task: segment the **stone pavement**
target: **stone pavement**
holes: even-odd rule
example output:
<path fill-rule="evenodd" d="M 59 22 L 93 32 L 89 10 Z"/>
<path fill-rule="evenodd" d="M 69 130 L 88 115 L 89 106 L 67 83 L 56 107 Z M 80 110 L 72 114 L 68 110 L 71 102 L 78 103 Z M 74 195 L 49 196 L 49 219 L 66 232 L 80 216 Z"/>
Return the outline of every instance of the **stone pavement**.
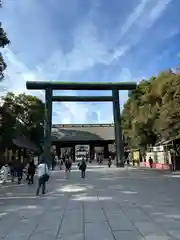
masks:
<path fill-rule="evenodd" d="M 154 240 L 180 239 L 180 190 L 179 186 L 180 178 L 173 178 L 171 174 L 160 174 L 160 172 L 129 168 L 121 169 L 112 168 L 110 169 L 104 166 L 89 165 L 86 179 L 80 179 L 80 172 L 74 167 L 70 180 L 64 179 L 64 173 L 59 171 L 54 172 L 52 177 L 48 185 L 48 192 L 46 196 L 35 197 L 35 186 L 19 185 L 1 187 L 0 196 L 0 239 L 11 240 L 69 240 L 117 240 L 124 239 L 137 240 L 141 239 Z"/>

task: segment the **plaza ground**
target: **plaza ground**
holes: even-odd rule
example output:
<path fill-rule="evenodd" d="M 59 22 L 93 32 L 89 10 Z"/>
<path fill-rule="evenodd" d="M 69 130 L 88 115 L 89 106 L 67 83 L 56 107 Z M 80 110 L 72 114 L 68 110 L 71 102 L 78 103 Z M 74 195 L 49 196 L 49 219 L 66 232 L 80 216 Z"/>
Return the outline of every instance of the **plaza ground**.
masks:
<path fill-rule="evenodd" d="M 118 240 L 122 239 L 131 240 L 145 239 L 150 240 L 155 240 L 180 239 L 180 175 L 177 174 L 173 175 L 167 172 L 152 171 L 147 169 L 118 169 L 114 167 L 110 169 L 105 166 L 89 165 L 86 180 L 80 179 L 80 173 L 74 165 L 70 180 L 64 179 L 64 172 L 56 171 L 52 174 L 50 182 L 48 184 L 48 191 L 46 196 L 35 197 L 35 186 L 27 186 L 26 182 L 21 185 L 14 184 L 8 184 L 4 186 L 0 186 L 0 239 L 11 240 L 53 240 L 57 239 L 62 240 Z"/>

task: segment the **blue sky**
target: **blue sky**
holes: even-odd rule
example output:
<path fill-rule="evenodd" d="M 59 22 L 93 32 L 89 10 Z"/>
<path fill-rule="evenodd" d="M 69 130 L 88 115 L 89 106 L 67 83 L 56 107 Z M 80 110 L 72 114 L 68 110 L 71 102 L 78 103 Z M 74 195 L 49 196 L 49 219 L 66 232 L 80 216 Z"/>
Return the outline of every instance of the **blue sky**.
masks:
<path fill-rule="evenodd" d="M 0 12 L 0 17 L 11 41 L 10 46 L 3 51 L 8 67 L 5 81 L 0 84 L 1 95 L 5 91 L 13 91 L 17 93 L 23 92 L 27 92 L 25 85 L 26 80 L 75 81 L 93 81 L 110 82 L 135 81 L 139 82 L 143 78 L 148 78 L 167 68 L 177 66 L 180 61 L 180 34 L 179 19 L 180 0 L 174 0 L 87 0 L 4 0 L 4 5 Z M 103 123 L 112 122 L 112 103 L 53 103 L 53 123 Z M 57 91 L 55 95 L 61 94 L 66 95 L 97 95 L 110 94 L 110 92 L 79 92 L 65 91 L 61 92 Z M 127 100 L 127 92 L 120 92 L 120 97 L 121 106 Z M 45 94 L 41 91 L 29 92 L 43 99 Z"/>

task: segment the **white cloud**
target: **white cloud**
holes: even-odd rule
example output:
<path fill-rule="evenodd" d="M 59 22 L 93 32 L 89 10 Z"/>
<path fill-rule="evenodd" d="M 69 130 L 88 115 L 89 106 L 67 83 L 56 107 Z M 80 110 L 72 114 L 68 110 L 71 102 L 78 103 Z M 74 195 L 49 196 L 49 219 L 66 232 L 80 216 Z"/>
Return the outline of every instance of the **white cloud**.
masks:
<path fill-rule="evenodd" d="M 57 75 L 61 74 L 63 72 L 69 72 L 70 75 L 73 75 L 74 72 L 82 72 L 95 66 L 96 64 L 101 63 L 107 65 L 111 65 L 112 61 L 124 55 L 128 49 L 128 46 L 125 45 L 118 48 L 113 52 L 109 52 L 109 46 L 102 41 L 98 40 L 98 33 L 96 27 L 91 22 L 88 18 L 87 22 L 84 22 L 74 30 L 74 39 L 73 43 L 74 47 L 73 47 L 72 51 L 68 52 L 69 53 L 64 54 L 60 48 L 52 53 L 50 58 L 39 67 L 44 69 L 44 68 L 48 69 L 48 75 L 51 79 L 55 79 Z"/>
<path fill-rule="evenodd" d="M 125 46 L 121 46 L 116 48 L 115 49 L 112 56 L 111 55 L 111 60 L 116 60 L 120 58 L 121 56 L 125 55 L 125 53 L 129 50 L 130 46 L 126 45 L 123 45 Z"/>
<path fill-rule="evenodd" d="M 107 48 L 104 46 L 103 42 L 98 41 L 97 32 L 97 30 L 94 25 L 91 24 L 87 22 L 82 25 L 77 29 L 75 30 L 74 41 L 74 47 L 72 51 L 67 55 L 66 60 L 66 69 L 69 70 L 82 71 L 88 68 L 93 67 L 96 63 L 100 62 L 104 62 L 106 55 Z"/>
<path fill-rule="evenodd" d="M 114 37 L 116 40 L 114 41 L 115 45 L 114 53 L 115 52 L 116 53 L 118 49 L 122 49 L 125 45 L 125 53 L 130 50 L 134 46 L 138 43 L 143 36 L 145 32 L 153 26 L 157 21 L 157 20 L 161 18 L 167 8 L 168 4 L 170 4 L 172 0 L 141 0 L 139 4 L 135 7 L 129 15 L 128 15 L 123 24 L 121 24 L 115 29 L 114 33 Z M 117 59 L 117 57 L 115 53 L 115 58 Z"/>
<path fill-rule="evenodd" d="M 37 71 L 39 70 L 33 71 L 29 71 L 26 65 L 18 60 L 16 56 L 12 52 L 9 48 L 4 50 L 4 55 L 6 59 L 8 66 L 8 70 L 6 78 L 0 85 L 0 95 L 3 95 L 9 91 L 13 91 L 15 93 L 20 93 L 24 92 L 28 94 L 32 94 L 44 100 L 44 91 L 37 90 L 31 91 L 26 89 L 26 81 L 41 81 L 47 79 L 43 79 L 43 75 L 46 75 L 44 70 L 40 68 L 42 75 Z M 102 123 L 111 121 L 111 116 L 107 115 L 104 110 L 103 107 L 100 109 L 93 104 L 79 103 L 72 102 L 74 103 L 64 102 L 66 103 L 54 103 L 53 106 L 54 117 L 53 118 L 54 123 L 88 123 L 92 120 L 87 118 L 93 113 L 97 113 L 100 118 L 96 119 Z M 61 91 L 60 95 L 78 95 L 76 91 Z"/>
<path fill-rule="evenodd" d="M 152 24 L 160 18 L 163 13 L 166 9 L 168 5 L 172 0 L 159 0 L 157 1 L 159 2 L 155 1 L 155 5 L 151 10 L 149 15 L 148 18 L 149 19 L 151 24 Z"/>
<path fill-rule="evenodd" d="M 59 76 L 66 74 L 67 78 L 62 81 L 73 81 L 75 72 L 80 73 L 91 68 L 97 64 L 102 63 L 107 65 L 110 64 L 114 57 L 114 55 L 108 53 L 108 47 L 104 42 L 99 40 L 97 30 L 90 17 L 86 19 L 74 28 L 73 40 L 73 49 L 69 52 L 64 53 L 62 48 L 58 45 L 50 51 L 50 55 L 47 60 L 40 63 L 33 71 L 29 70 L 28 66 L 24 63 L 22 59 L 28 59 L 30 54 L 30 60 L 34 54 L 35 58 L 40 55 L 43 51 L 47 51 L 45 34 L 41 34 L 40 30 L 35 24 L 34 28 L 34 32 L 37 42 L 43 39 L 43 43 L 38 50 L 36 46 L 31 55 L 27 50 L 27 53 L 24 51 L 18 53 L 18 55 L 13 52 L 8 48 L 3 51 L 8 65 L 7 76 L 5 80 L 0 86 L 1 92 L 14 91 L 12 92 L 19 93 L 23 92 L 27 93 L 31 93 L 39 97 L 44 100 L 44 91 L 27 91 L 25 81 L 55 80 L 59 80 Z M 107 107 L 107 103 L 102 104 L 70 103 L 54 103 L 53 105 L 54 121 L 64 123 L 82 123 L 91 122 L 90 118 L 96 115 L 97 116 L 96 120 L 102 122 L 107 122 L 112 121 L 112 107 Z M 17 28 L 19 28 L 19 20 L 17 24 L 13 23 L 13 34 L 15 34 Z M 19 3 L 19 11 L 26 11 L 26 6 Z M 54 34 L 49 32 L 48 38 L 48 42 L 57 42 L 49 36 Z M 126 51 L 122 49 L 115 55 L 122 56 Z M 29 1 L 29 7 L 35 9 L 36 3 L 33 1 L 30 5 Z M 37 6 L 38 11 L 43 19 L 43 14 L 38 5 Z M 71 91 L 64 93 L 69 95 L 78 94 Z M 7 25 L 11 25 L 13 19 L 9 20 Z M 26 41 L 25 38 L 23 41 L 21 34 L 21 42 Z M 26 18 L 24 21 L 29 25 Z M 18 34 L 16 37 L 16 41 L 18 41 Z M 37 26 L 41 26 L 40 21 Z M 107 109 L 110 110 L 107 115 Z M 27 20 L 31 22 L 31 19 Z M 29 44 L 30 39 L 28 41 Z"/>
<path fill-rule="evenodd" d="M 45 23 L 44 15 L 39 5 L 34 1 L 28 1 L 28 7 L 31 14 L 36 9 L 40 18 L 36 25 L 35 20 L 29 18 L 25 18 L 24 14 L 27 10 L 27 5 L 20 1 L 15 5 L 20 17 L 22 15 L 25 25 L 21 27 L 30 26 L 30 30 L 35 37 L 34 42 L 38 43 L 42 42 L 38 48 L 36 44 L 30 45 L 31 52 L 27 51 L 23 48 L 25 51 L 20 50 L 17 55 L 8 48 L 3 51 L 8 65 L 7 74 L 5 81 L 1 83 L 0 87 L 1 91 L 1 95 L 8 91 L 12 91 L 16 93 L 26 92 L 34 94 L 39 97 L 44 99 L 44 95 L 43 91 L 27 91 L 25 83 L 28 81 L 37 80 L 35 81 L 46 80 L 59 80 L 59 76 L 67 72 L 67 78 L 62 81 L 73 81 L 73 77 L 76 72 L 80 73 L 94 66 L 96 63 L 105 62 L 107 51 L 106 46 L 98 40 L 97 31 L 96 27 L 91 22 L 87 15 L 87 20 L 82 22 L 75 27 L 72 40 L 74 45 L 72 51 L 64 53 L 62 48 L 57 43 L 57 38 L 55 41 L 53 32 L 49 27 L 49 32 L 47 37 L 47 30 L 42 32 L 41 25 L 48 27 L 50 26 Z M 83 123 L 90 122 L 89 116 L 92 116 L 91 112 L 101 115 L 101 110 L 97 108 L 94 104 L 76 103 L 53 103 L 54 120 L 55 122 L 70 123 Z M 14 39 L 18 42 L 26 43 L 28 39 L 28 45 L 31 39 L 30 39 L 27 31 L 27 36 L 21 35 L 20 37 L 16 31 L 20 25 L 20 19 L 14 14 L 15 19 L 11 17 L 14 10 L 8 5 L 9 13 L 8 11 L 9 17 L 5 24 L 10 27 L 7 31 L 13 34 Z M 23 62 L 22 58 L 26 60 L 36 58 L 41 55 L 43 51 L 48 51 L 48 44 L 54 46 L 50 51 L 50 56 L 46 60 L 39 63 L 33 71 L 29 70 L 27 65 Z M 71 91 L 72 92 L 66 93 L 72 95 L 75 93 Z M 33 18 L 37 18 L 36 14 L 34 13 Z M 100 117 L 101 121 L 103 121 L 103 117 Z"/>
<path fill-rule="evenodd" d="M 58 42 L 57 30 L 53 31 L 47 19 L 44 9 L 40 4 L 33 0 L 24 2 L 24 0 L 16 3 L 16 6 L 8 4 L 9 10 L 6 21 L 7 30 L 12 36 L 12 49 L 16 49 L 18 43 L 19 50 L 13 51 L 8 48 L 3 51 L 8 65 L 7 76 L 4 82 L 0 83 L 0 90 L 2 95 L 7 91 L 12 91 L 18 93 L 24 92 L 34 94 L 44 100 L 44 91 L 27 91 L 25 81 L 53 80 L 74 81 L 74 76 L 92 68 L 100 63 L 110 67 L 112 63 L 124 55 L 140 40 L 147 28 L 149 28 L 161 17 L 171 0 L 141 0 L 139 4 L 132 11 L 129 15 L 119 27 L 115 29 L 114 34 L 110 34 L 114 45 L 112 46 L 103 39 L 99 34 L 99 30 L 93 20 L 93 16 L 92 12 L 88 15 L 74 27 L 71 40 L 73 47 L 69 52 L 64 52 L 63 48 Z M 53 107 L 54 115 L 54 121 L 64 123 L 85 123 L 91 121 L 91 116 L 96 116 L 98 122 L 112 122 L 112 106 L 107 104 L 65 103 L 55 103 Z M 130 69 L 122 68 L 119 73 L 112 77 L 113 81 L 126 80 L 131 80 Z M 44 57 L 32 71 L 28 68 L 28 61 L 32 62 L 37 59 L 41 58 L 46 51 L 49 53 L 47 58 Z M 79 93 L 70 91 L 65 93 L 71 95 Z M 28 12 L 32 13 L 26 16 Z"/>
<path fill-rule="evenodd" d="M 29 71 L 27 67 L 21 62 L 18 59 L 9 48 L 7 48 L 3 50 L 3 54 L 6 60 L 8 67 L 7 71 L 5 74 L 5 80 L 0 83 L 0 93 L 1 95 L 8 92 L 9 91 L 11 91 L 18 94 L 23 92 L 28 93 L 33 93 L 33 91 L 28 91 L 26 88 L 26 81 L 37 81 L 40 79 L 41 79 L 38 73 L 39 72 L 33 72 Z M 43 91 L 39 91 L 39 89 L 35 94 L 42 98 L 43 94 Z"/>
<path fill-rule="evenodd" d="M 140 4 L 135 7 L 132 12 L 128 17 L 122 27 L 121 26 L 120 39 L 121 39 L 125 36 L 137 21 L 141 16 L 141 15 L 149 2 L 151 1 L 149 0 L 141 0 Z"/>

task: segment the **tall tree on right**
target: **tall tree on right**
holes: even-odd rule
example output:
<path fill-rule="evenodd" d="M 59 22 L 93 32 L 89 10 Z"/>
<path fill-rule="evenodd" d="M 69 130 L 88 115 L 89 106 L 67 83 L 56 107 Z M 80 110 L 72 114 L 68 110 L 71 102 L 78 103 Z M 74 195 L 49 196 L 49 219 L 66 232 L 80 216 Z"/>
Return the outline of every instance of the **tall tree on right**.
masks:
<path fill-rule="evenodd" d="M 160 73 L 157 77 L 153 77 L 150 79 L 141 81 L 136 90 L 132 91 L 132 92 L 128 100 L 125 104 L 122 114 L 122 122 L 124 133 L 128 138 L 130 147 L 141 148 L 145 148 L 149 145 L 154 145 L 156 141 L 165 140 L 176 137 L 180 134 L 180 75 L 174 73 L 169 71 Z"/>

